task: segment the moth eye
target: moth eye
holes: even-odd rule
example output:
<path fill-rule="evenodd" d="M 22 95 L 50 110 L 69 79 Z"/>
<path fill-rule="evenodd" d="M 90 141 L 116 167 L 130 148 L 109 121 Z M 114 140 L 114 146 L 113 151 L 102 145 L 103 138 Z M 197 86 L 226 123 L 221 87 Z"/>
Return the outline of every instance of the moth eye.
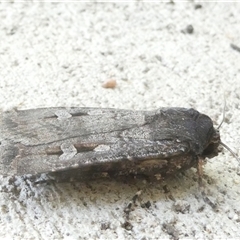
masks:
<path fill-rule="evenodd" d="M 202 154 L 204 156 L 216 155 L 217 153 L 218 145 L 220 144 L 215 143 L 211 143 L 206 147 L 208 148 L 205 148 Z"/>

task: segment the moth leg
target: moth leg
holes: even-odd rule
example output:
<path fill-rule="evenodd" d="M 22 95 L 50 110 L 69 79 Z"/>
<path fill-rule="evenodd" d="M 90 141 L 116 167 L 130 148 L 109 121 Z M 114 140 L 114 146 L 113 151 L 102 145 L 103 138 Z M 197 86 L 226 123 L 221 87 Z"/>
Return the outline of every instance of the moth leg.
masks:
<path fill-rule="evenodd" d="M 166 184 L 164 184 L 163 188 L 165 195 L 167 201 L 169 199 L 175 202 L 176 201 L 174 197 L 171 192 L 171 191 Z"/>
<path fill-rule="evenodd" d="M 203 158 L 202 160 L 199 156 L 197 167 L 198 177 L 198 182 L 200 191 L 204 201 L 209 205 L 216 211 L 217 209 L 217 204 L 212 202 L 207 196 L 206 191 L 205 193 L 205 188 L 203 184 L 202 177 L 203 179 Z"/>
<path fill-rule="evenodd" d="M 198 180 L 199 188 L 202 189 L 204 188 L 202 179 L 203 177 L 203 159 L 202 159 L 199 157 L 198 161 L 197 166 Z"/>
<path fill-rule="evenodd" d="M 139 198 L 142 193 L 142 190 L 139 190 L 132 198 L 132 199 L 128 204 L 126 208 L 125 207 L 124 211 L 127 215 L 127 219 L 129 216 L 129 214 L 132 210 L 133 212 L 133 206 L 136 205 L 136 202 Z"/>
<path fill-rule="evenodd" d="M 139 198 L 142 192 L 142 190 L 139 190 L 132 198 L 132 199 L 127 205 L 124 209 L 125 217 L 125 221 L 122 225 L 122 227 L 126 229 L 126 230 L 130 230 L 134 227 L 133 226 L 129 220 L 130 211 L 131 213 L 134 209 L 133 208 L 136 204 L 136 202 Z"/>

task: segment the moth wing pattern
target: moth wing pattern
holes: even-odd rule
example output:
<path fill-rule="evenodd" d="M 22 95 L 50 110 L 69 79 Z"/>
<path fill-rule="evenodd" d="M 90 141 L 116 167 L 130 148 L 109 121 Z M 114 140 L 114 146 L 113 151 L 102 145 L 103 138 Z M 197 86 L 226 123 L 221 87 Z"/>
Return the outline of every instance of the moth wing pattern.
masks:
<path fill-rule="evenodd" d="M 48 172 L 54 172 L 111 162 L 136 161 L 147 159 L 160 159 L 174 157 L 180 155 L 188 154 L 192 149 L 189 143 L 192 137 L 187 130 L 188 126 L 182 126 L 187 129 L 180 129 L 176 128 L 176 121 L 167 116 L 168 112 L 164 109 L 160 109 L 157 111 L 137 111 L 113 109 L 85 108 L 44 108 L 36 109 L 4 112 L 0 118 L 0 138 L 1 142 L 0 149 L 0 173 L 4 175 L 16 174 L 20 175 L 29 173 L 34 174 Z M 177 109 L 180 113 L 179 120 L 190 115 L 185 113 L 181 116 L 183 110 Z M 184 131 L 187 133 L 183 136 L 181 135 Z"/>

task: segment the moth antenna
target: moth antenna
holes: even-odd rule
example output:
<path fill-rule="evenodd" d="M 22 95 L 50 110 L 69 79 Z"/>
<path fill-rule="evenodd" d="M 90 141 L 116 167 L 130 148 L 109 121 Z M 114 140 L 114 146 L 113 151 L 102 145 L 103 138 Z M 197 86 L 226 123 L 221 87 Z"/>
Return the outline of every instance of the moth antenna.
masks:
<path fill-rule="evenodd" d="M 240 164 L 240 159 L 234 151 L 224 143 L 221 141 L 218 143 L 220 144 L 230 152 L 236 159 Z"/>
<path fill-rule="evenodd" d="M 236 159 L 240 164 L 240 159 L 234 151 L 224 143 L 221 141 L 218 143 L 220 144 L 232 154 Z M 218 131 L 219 129 L 223 123 L 225 119 L 226 105 L 226 98 L 224 95 L 224 104 L 223 113 L 223 117 L 221 122 L 217 128 Z"/>
<path fill-rule="evenodd" d="M 226 99 L 224 96 L 224 102 L 223 115 L 222 120 L 218 127 L 216 128 L 219 129 L 220 129 L 221 126 L 225 120 L 225 116 L 226 106 Z"/>

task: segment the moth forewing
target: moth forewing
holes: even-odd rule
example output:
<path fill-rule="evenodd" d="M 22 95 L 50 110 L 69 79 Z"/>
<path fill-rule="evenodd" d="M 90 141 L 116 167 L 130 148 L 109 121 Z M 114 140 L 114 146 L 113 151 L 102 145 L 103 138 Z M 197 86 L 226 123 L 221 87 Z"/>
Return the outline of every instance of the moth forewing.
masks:
<path fill-rule="evenodd" d="M 1 157 L 0 161 L 0 175 L 17 175 L 30 174 L 53 173 L 64 175 L 63 179 L 67 180 L 66 176 L 76 175 L 77 178 L 90 178 L 94 176 L 100 177 L 107 174 L 114 176 L 132 174 L 145 174 L 151 176 L 160 175 L 164 177 L 174 174 L 178 171 L 183 171 L 197 164 L 199 156 L 205 157 L 205 151 L 215 151 L 218 145 L 217 134 L 209 117 L 193 109 L 177 108 L 162 108 L 155 111 L 137 111 L 113 109 L 83 108 L 45 108 L 6 112 L 1 115 L 0 122 L 0 137 L 1 141 L 0 150 Z M 213 141 L 215 145 L 213 149 L 209 148 Z"/>

